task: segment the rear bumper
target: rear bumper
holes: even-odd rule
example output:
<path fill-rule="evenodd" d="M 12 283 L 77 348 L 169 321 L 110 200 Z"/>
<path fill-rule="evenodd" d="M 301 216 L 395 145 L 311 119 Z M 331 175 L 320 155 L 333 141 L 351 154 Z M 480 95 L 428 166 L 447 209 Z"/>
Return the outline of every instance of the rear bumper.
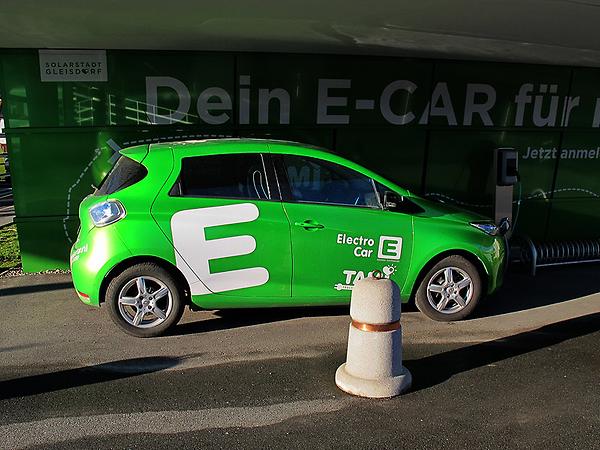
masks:
<path fill-rule="evenodd" d="M 72 247 L 70 257 L 70 264 L 74 286 L 81 301 L 86 304 L 98 307 L 101 301 L 100 292 L 102 282 L 111 269 L 121 261 L 131 256 L 131 254 L 118 235 L 113 227 L 108 226 L 103 228 L 93 228 L 82 239 L 80 235 Z"/>

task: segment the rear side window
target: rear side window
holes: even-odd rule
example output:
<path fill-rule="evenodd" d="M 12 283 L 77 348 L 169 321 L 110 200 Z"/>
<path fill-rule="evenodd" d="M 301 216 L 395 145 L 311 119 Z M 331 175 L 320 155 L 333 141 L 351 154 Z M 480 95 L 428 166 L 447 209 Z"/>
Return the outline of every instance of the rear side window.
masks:
<path fill-rule="evenodd" d="M 141 164 L 127 157 L 121 156 L 106 177 L 95 194 L 99 196 L 113 194 L 142 180 L 147 174 L 147 169 Z"/>
<path fill-rule="evenodd" d="M 255 199 L 270 199 L 271 197 L 265 173 L 265 167 L 262 155 L 258 154 L 226 154 L 183 158 L 178 190 L 173 190 L 178 196 L 199 197 L 209 197 Z"/>

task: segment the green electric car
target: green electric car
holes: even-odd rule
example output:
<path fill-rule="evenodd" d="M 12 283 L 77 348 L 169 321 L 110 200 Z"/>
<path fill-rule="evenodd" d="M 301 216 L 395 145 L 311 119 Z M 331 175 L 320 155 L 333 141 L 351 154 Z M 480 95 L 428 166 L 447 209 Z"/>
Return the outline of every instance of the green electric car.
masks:
<path fill-rule="evenodd" d="M 373 274 L 389 278 L 399 285 L 403 302 L 414 299 L 419 310 L 431 318 L 443 321 L 458 320 L 470 315 L 484 294 L 493 292 L 501 283 L 505 254 L 503 234 L 507 225 L 496 226 L 490 220 L 419 197 L 371 171 L 327 151 L 297 143 L 251 139 L 224 139 L 143 145 L 122 150 L 119 159 L 95 193 L 85 198 L 80 205 L 80 230 L 70 256 L 74 285 L 81 300 L 88 305 L 107 303 L 113 320 L 126 332 L 139 337 L 159 336 L 178 322 L 186 305 L 198 309 L 331 305 L 348 303 L 354 282 Z"/>

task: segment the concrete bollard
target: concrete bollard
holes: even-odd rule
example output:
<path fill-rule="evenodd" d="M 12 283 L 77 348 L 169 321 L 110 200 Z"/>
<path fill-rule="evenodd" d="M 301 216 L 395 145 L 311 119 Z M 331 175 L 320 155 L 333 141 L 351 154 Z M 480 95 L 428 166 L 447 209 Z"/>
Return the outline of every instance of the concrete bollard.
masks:
<path fill-rule="evenodd" d="M 335 380 L 338 387 L 345 392 L 361 397 L 382 398 L 397 396 L 410 388 L 412 380 L 411 374 L 402 364 L 402 336 L 400 323 L 401 313 L 401 304 L 398 285 L 391 280 L 372 277 L 367 277 L 357 282 L 354 286 L 351 298 L 350 315 L 352 320 L 349 329 L 347 360 L 336 371 Z"/>

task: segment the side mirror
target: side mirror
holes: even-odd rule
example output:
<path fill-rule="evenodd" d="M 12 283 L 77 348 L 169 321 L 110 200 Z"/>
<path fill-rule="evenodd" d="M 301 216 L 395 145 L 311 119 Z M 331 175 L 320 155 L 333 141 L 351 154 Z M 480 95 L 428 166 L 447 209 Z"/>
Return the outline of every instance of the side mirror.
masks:
<path fill-rule="evenodd" d="M 395 210 L 399 207 L 403 200 L 403 197 L 394 192 L 390 191 L 384 191 L 383 202 L 382 206 L 384 210 Z"/>
<path fill-rule="evenodd" d="M 497 224 L 498 230 L 498 234 L 502 236 L 503 236 L 510 230 L 511 226 L 509 219 L 505 217 L 499 221 L 498 226 Z"/>

